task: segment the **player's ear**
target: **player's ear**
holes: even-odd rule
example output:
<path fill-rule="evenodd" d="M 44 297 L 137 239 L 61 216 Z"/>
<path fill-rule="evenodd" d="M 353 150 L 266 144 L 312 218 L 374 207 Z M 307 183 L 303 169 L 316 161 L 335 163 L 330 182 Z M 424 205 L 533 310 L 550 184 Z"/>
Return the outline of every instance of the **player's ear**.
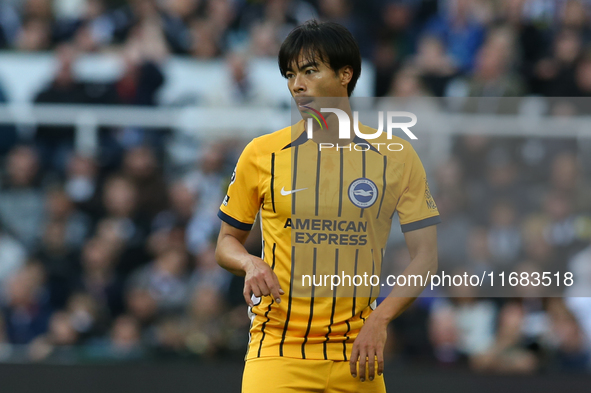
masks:
<path fill-rule="evenodd" d="M 348 65 L 343 67 L 339 70 L 339 76 L 341 85 L 346 86 L 349 84 L 353 76 L 353 67 Z"/>

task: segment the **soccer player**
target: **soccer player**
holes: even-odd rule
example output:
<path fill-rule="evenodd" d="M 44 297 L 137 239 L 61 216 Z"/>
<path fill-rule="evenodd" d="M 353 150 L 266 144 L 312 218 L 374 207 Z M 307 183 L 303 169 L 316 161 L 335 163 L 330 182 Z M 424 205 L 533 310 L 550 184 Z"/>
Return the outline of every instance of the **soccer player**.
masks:
<path fill-rule="evenodd" d="M 336 115 L 328 114 L 322 127 L 316 125 L 311 140 L 305 129 L 305 120 L 273 133 L 256 138 L 246 146 L 239 159 L 218 215 L 223 220 L 217 244 L 216 257 L 220 266 L 245 278 L 244 293 L 251 321 L 250 336 L 242 386 L 242 392 L 385 392 L 383 352 L 388 323 L 402 313 L 422 291 L 420 286 L 410 291 L 396 286 L 376 308 L 376 300 L 379 290 L 373 286 L 351 287 L 304 286 L 304 273 L 311 276 L 329 274 L 379 274 L 394 212 L 398 214 L 412 262 L 402 274 L 428 276 L 427 271 L 437 271 L 436 224 L 440 222 L 439 215 L 428 188 L 424 168 L 409 142 L 401 138 L 386 140 L 382 134 L 375 142 L 397 142 L 401 148 L 394 151 L 377 148 L 358 136 L 337 140 L 338 120 Z M 361 60 L 358 46 L 348 30 L 338 24 L 309 21 L 293 30 L 282 44 L 279 55 L 279 68 L 300 111 L 314 108 L 316 100 L 328 100 L 350 115 L 349 98 L 361 73 Z M 263 254 L 261 258 L 249 254 L 243 246 L 258 213 L 262 228 Z M 359 123 L 360 131 L 368 135 L 376 131 Z M 322 143 L 350 147 L 319 149 Z M 366 148 L 350 149 L 352 143 Z"/>

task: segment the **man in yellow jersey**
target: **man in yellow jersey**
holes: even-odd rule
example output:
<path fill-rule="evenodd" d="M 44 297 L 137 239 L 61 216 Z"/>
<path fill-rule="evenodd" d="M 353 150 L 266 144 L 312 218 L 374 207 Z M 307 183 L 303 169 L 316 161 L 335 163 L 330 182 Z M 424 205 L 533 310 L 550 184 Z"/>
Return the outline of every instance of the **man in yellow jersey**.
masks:
<path fill-rule="evenodd" d="M 218 215 L 223 220 L 215 255 L 221 267 L 245 278 L 244 294 L 251 320 L 250 338 L 242 386 L 242 392 L 385 392 L 383 351 L 388 323 L 402 313 L 420 293 L 427 281 L 411 290 L 395 286 L 389 295 L 376 308 L 377 285 L 331 287 L 315 282 L 306 286 L 304 276 L 379 274 L 394 212 L 398 214 L 412 261 L 402 274 L 426 277 L 437 270 L 436 224 L 440 222 L 439 215 L 428 188 L 425 171 L 411 144 L 402 138 L 385 139 L 383 134 L 372 142 L 395 142 L 400 148 L 395 150 L 379 149 L 358 136 L 338 139 L 339 122 L 336 115 L 329 114 L 314 128 L 312 138 L 308 137 L 303 120 L 290 127 L 256 138 L 247 145 L 240 157 Z M 361 60 L 357 44 L 348 30 L 338 24 L 309 21 L 293 30 L 283 43 L 279 55 L 279 68 L 300 111 L 316 111 L 314 100 L 327 100 L 350 115 L 348 100 L 361 73 Z M 263 253 L 261 258 L 249 254 L 243 246 L 258 213 L 262 225 Z M 358 130 L 367 136 L 376 131 L 359 123 Z M 351 145 L 365 145 L 367 149 L 350 149 Z M 330 148 L 331 144 L 350 148 Z"/>

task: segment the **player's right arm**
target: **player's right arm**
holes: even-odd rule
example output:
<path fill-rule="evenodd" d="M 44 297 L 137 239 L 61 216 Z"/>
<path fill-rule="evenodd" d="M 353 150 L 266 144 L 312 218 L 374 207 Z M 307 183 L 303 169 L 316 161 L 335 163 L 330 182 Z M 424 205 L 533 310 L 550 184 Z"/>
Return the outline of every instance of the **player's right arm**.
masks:
<path fill-rule="evenodd" d="M 222 221 L 216 249 L 216 259 L 220 266 L 235 274 L 245 277 L 244 296 L 246 303 L 252 307 L 251 293 L 258 297 L 272 295 L 276 302 L 280 303 L 280 297 L 283 293 L 280 287 L 277 277 L 269 265 L 262 259 L 248 253 L 244 246 L 262 202 L 264 196 L 259 186 L 261 182 L 258 153 L 255 140 L 246 146 L 239 159 L 229 185 L 227 194 L 221 206 L 218 215 Z"/>
<path fill-rule="evenodd" d="M 258 297 L 272 295 L 277 303 L 281 302 L 280 295 L 285 294 L 281 288 L 277 277 L 271 268 L 264 260 L 251 254 L 245 249 L 244 244 L 250 232 L 233 227 L 226 222 L 222 222 L 216 249 L 216 259 L 219 265 L 229 271 L 237 275 L 245 277 L 245 283 L 243 293 L 246 303 L 252 307 L 251 293 Z"/>

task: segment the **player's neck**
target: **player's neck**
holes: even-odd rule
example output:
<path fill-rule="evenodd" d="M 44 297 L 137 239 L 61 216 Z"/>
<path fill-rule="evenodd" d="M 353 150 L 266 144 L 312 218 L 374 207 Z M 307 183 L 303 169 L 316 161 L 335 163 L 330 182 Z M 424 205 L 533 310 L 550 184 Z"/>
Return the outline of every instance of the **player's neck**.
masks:
<path fill-rule="evenodd" d="M 326 129 L 320 127 L 317 123 L 313 123 L 313 141 L 317 143 L 331 143 L 334 145 L 345 146 L 352 142 L 355 136 L 353 125 L 354 118 L 353 117 L 351 108 L 347 99 L 346 103 L 343 103 L 340 108 L 335 109 L 340 109 L 346 113 L 349 119 L 350 128 L 349 132 L 350 138 L 346 139 L 339 139 L 339 134 L 340 128 L 339 119 L 335 113 L 328 113 L 327 117 L 325 115 L 327 127 Z"/>

